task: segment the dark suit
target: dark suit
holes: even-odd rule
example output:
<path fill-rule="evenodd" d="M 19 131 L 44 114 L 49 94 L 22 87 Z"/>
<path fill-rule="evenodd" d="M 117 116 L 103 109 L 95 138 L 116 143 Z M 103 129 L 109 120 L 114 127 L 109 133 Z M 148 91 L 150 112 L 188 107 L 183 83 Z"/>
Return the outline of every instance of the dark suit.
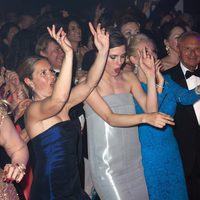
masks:
<path fill-rule="evenodd" d="M 194 110 L 193 106 L 185 106 L 178 104 L 174 118 L 175 119 L 174 134 L 177 140 L 182 159 L 187 185 L 190 200 L 200 200 L 200 144 L 200 127 L 197 120 Z M 166 71 L 165 73 L 169 74 L 173 80 L 181 86 L 188 89 L 186 81 L 182 70 L 179 63 L 178 65 Z"/>

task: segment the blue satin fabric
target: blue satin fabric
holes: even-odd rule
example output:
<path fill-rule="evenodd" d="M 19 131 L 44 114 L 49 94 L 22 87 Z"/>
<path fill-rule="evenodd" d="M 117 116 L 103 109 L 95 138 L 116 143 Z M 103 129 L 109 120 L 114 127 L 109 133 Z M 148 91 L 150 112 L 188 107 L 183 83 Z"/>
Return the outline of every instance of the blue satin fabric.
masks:
<path fill-rule="evenodd" d="M 79 173 L 78 168 L 77 147 L 77 143 L 78 137 L 80 133 L 80 125 L 78 121 L 65 121 L 56 124 L 51 127 L 39 135 L 32 139 L 31 143 L 32 143 L 34 151 L 36 163 L 35 164 L 33 179 L 30 196 L 30 200 L 84 200 L 89 198 L 81 189 Z"/>

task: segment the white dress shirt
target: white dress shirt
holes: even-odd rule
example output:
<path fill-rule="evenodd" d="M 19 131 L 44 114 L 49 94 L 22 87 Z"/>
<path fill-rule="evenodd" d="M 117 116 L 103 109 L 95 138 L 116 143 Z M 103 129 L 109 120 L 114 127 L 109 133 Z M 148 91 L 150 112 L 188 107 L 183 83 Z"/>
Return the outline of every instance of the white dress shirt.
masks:
<path fill-rule="evenodd" d="M 200 85 L 200 77 L 199 77 L 192 75 L 194 76 L 189 77 L 191 78 L 186 79 L 186 82 L 189 90 L 191 90 L 195 88 L 199 85 Z M 200 124 L 200 100 L 196 102 L 193 105 L 194 109 L 198 122 L 199 126 Z M 180 65 L 184 75 L 185 75 L 186 71 L 188 71 L 188 70 L 181 62 Z"/>

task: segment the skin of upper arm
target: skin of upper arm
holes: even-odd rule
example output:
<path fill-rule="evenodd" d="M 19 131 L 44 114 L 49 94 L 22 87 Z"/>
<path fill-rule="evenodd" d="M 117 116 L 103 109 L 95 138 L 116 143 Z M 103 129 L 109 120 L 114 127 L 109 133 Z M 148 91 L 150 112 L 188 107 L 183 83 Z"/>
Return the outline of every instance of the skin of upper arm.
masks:
<path fill-rule="evenodd" d="M 108 123 L 109 123 L 109 119 L 113 113 L 112 112 L 110 108 L 104 100 L 100 95 L 97 90 L 98 89 L 94 89 L 92 93 L 90 94 L 86 100 L 87 104 L 99 115 L 102 119 Z"/>
<path fill-rule="evenodd" d="M 128 82 L 130 85 L 130 91 L 139 104 L 142 108 L 144 110 L 146 110 L 146 102 L 147 98 L 146 94 L 142 88 L 142 87 L 137 77 L 131 72 L 126 72 L 125 74 L 124 72 L 124 77 L 127 83 Z"/>
<path fill-rule="evenodd" d="M 1 144 L 4 148 L 8 154 L 8 155 L 12 155 L 13 153 L 17 151 L 21 148 L 26 145 L 22 139 L 21 139 L 16 130 L 12 122 L 9 117 L 6 117 L 0 129 L 1 135 Z"/>
<path fill-rule="evenodd" d="M 86 79 L 84 77 L 78 85 L 77 85 L 73 88 L 72 89 L 70 94 L 69 99 L 65 107 L 66 108 L 69 110 L 71 108 L 79 103 L 84 101 L 88 96 L 89 95 L 90 95 L 94 88 L 90 88 L 86 83 Z"/>

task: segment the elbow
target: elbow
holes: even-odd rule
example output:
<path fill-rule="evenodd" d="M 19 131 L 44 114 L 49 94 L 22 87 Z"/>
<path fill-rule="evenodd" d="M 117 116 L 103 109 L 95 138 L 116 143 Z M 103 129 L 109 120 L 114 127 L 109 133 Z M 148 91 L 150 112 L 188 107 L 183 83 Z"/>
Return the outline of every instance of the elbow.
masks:
<path fill-rule="evenodd" d="M 114 123 L 114 119 L 112 115 L 108 115 L 110 116 L 106 116 L 104 119 L 104 121 L 105 121 L 111 126 L 116 126 L 115 121 Z"/>
<path fill-rule="evenodd" d="M 97 81 L 86 81 L 86 83 L 85 83 L 89 91 L 89 94 L 97 87 L 98 83 Z"/>

